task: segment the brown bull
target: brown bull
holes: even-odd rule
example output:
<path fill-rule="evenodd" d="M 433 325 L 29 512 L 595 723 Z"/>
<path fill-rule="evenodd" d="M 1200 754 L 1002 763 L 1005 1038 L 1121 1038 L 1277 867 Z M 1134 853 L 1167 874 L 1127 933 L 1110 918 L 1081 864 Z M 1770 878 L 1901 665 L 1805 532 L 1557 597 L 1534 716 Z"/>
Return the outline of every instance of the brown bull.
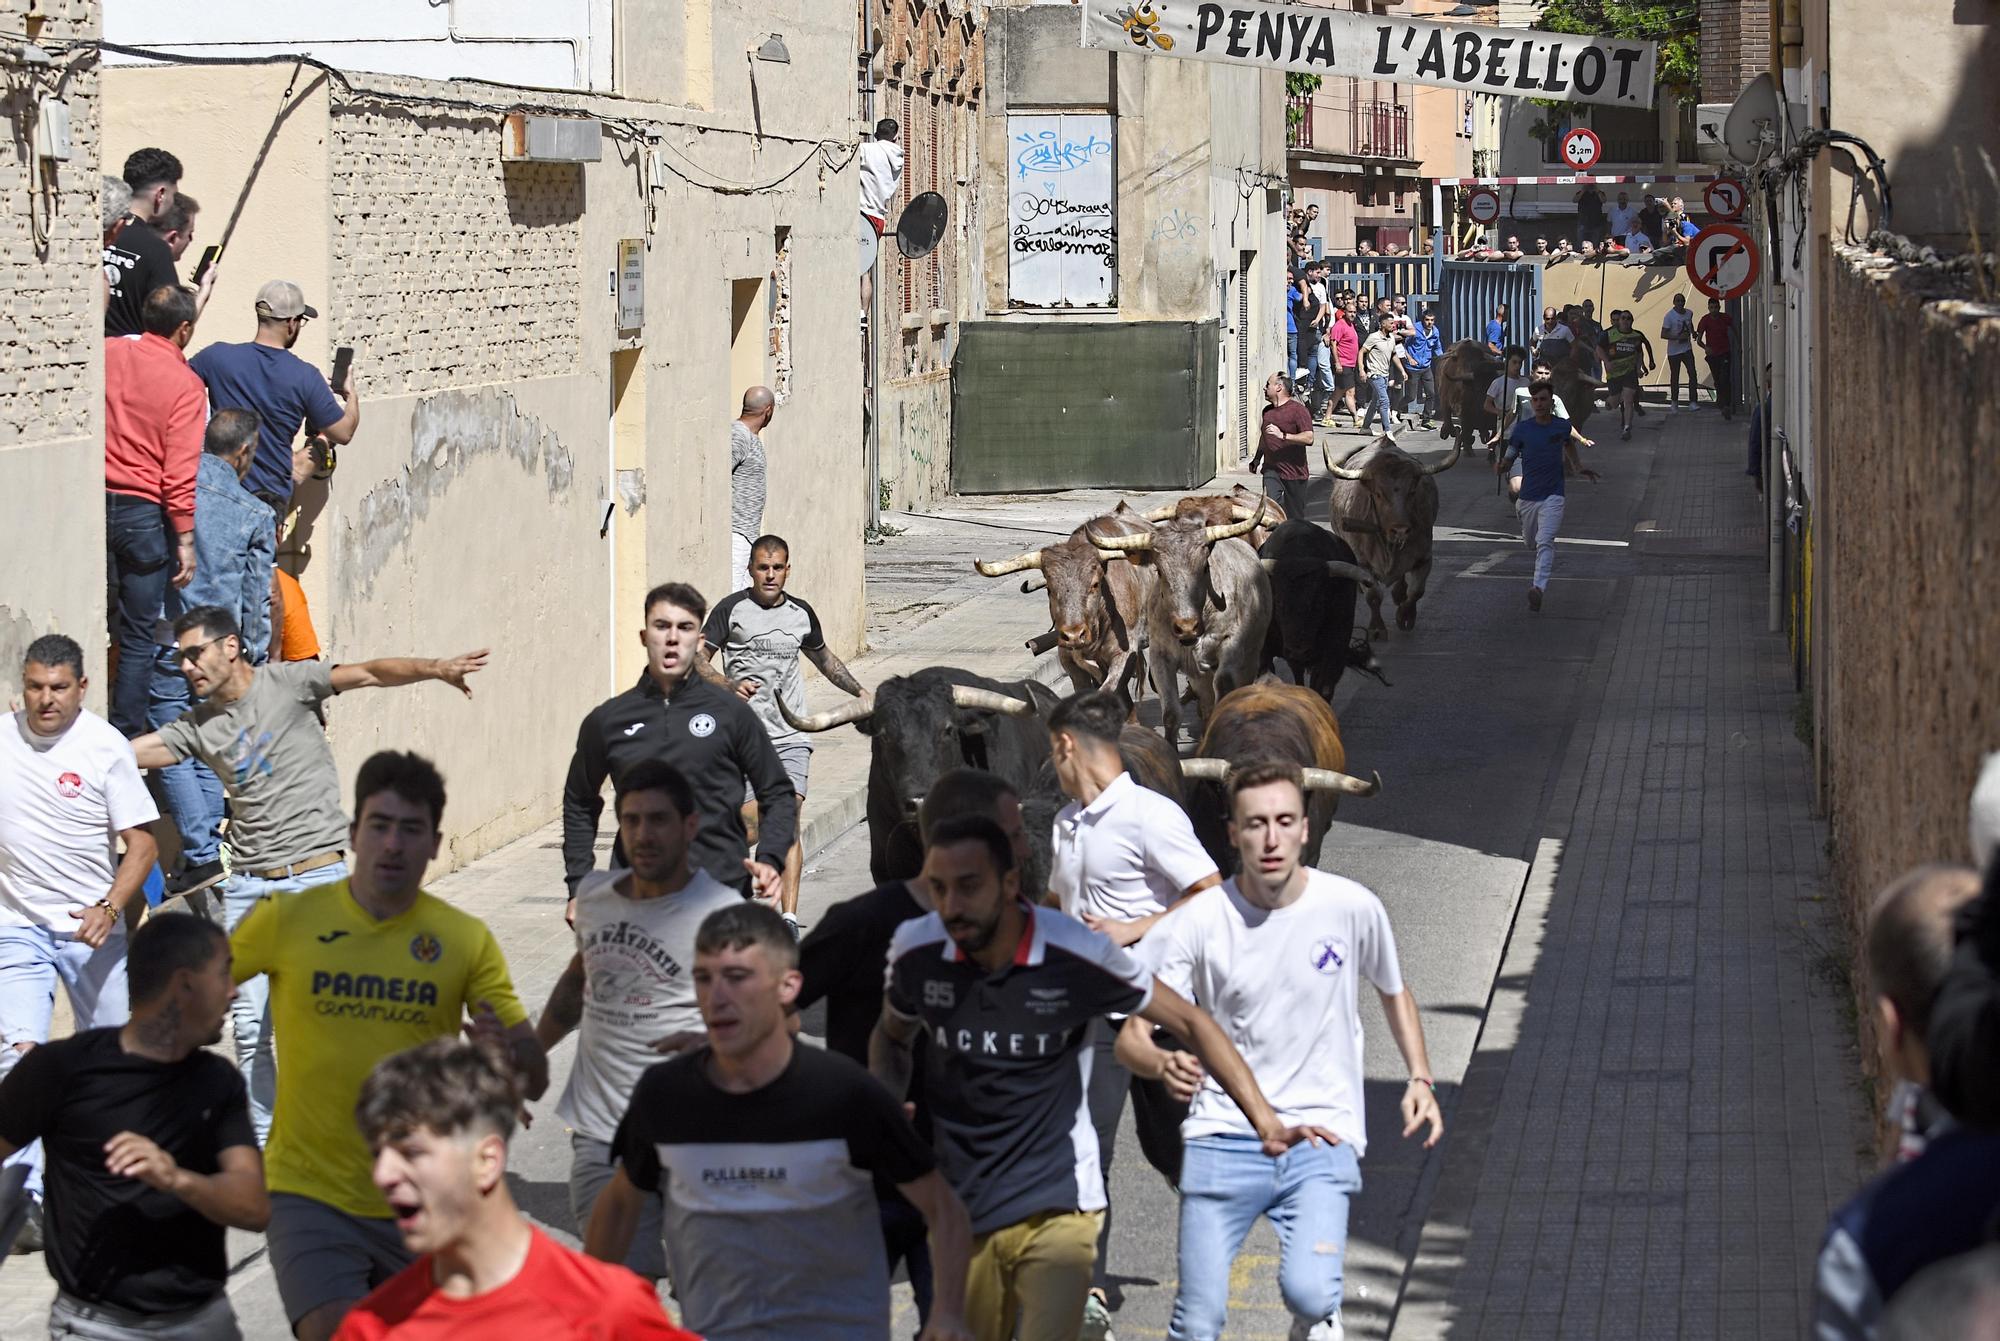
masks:
<path fill-rule="evenodd" d="M 1467 339 L 1455 342 L 1438 363 L 1435 374 L 1439 402 L 1444 414 L 1439 437 L 1454 441 L 1459 451 L 1470 450 L 1475 440 L 1483 441 L 1491 436 L 1496 426 L 1495 417 L 1485 410 L 1486 391 L 1492 380 L 1501 374 L 1503 363 L 1488 353 L 1480 341 Z"/>
<path fill-rule="evenodd" d="M 1329 513 L 1339 535 L 1348 542 L 1360 564 L 1375 574 L 1379 583 L 1363 586 L 1371 612 L 1367 633 L 1371 641 L 1387 636 L 1381 612 L 1383 586 L 1389 586 L 1397 604 L 1397 626 L 1406 631 L 1415 626 L 1418 601 L 1424 595 L 1433 560 L 1433 531 L 1440 504 L 1435 475 L 1457 463 L 1463 447 L 1456 441 L 1442 462 L 1428 465 L 1401 449 L 1385 435 L 1336 462 L 1322 442 L 1326 465 L 1334 477 Z"/>
<path fill-rule="evenodd" d="M 1046 588 L 1053 631 L 1030 642 L 1029 648 L 1039 654 L 1052 639 L 1062 665 L 1079 692 L 1107 685 L 1119 687 L 1139 671 L 1136 636 L 1154 580 L 1150 568 L 1125 561 L 1124 553 L 1099 547 L 1101 538 L 1150 534 L 1151 524 L 1121 501 L 1115 511 L 1089 520 L 1063 541 L 1002 560 L 975 561 L 976 570 L 990 578 L 1029 569 L 1038 570 Z M 1032 578 L 1022 589 L 1032 590 Z"/>
<path fill-rule="evenodd" d="M 1381 788 L 1378 774 L 1370 782 L 1348 775 L 1338 720 L 1330 706 L 1309 688 L 1261 681 L 1235 690 L 1219 701 L 1205 726 L 1198 756 L 1181 762 L 1189 795 L 1188 809 L 1199 839 L 1222 871 L 1234 871 L 1235 854 L 1227 835 L 1226 775 L 1230 769 L 1273 759 L 1295 764 L 1304 771 L 1307 794 L 1308 835 L 1301 856 L 1306 865 L 1317 865 L 1323 841 L 1342 795 L 1372 796 Z"/>

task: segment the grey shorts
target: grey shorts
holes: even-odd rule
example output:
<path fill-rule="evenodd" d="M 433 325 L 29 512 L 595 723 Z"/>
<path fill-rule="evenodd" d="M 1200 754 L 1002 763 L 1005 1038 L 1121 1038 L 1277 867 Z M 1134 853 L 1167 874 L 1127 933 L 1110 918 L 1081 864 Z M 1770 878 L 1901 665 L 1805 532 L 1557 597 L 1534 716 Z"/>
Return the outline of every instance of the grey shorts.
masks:
<path fill-rule="evenodd" d="M 585 1238 L 594 1205 L 615 1174 L 610 1144 L 572 1131 L 572 1163 L 570 1175 L 570 1202 L 578 1236 Z M 634 1237 L 623 1264 L 634 1273 L 655 1281 L 666 1276 L 663 1241 L 663 1201 L 658 1193 L 647 1195 Z"/>
<path fill-rule="evenodd" d="M 774 741 L 773 746 L 784 770 L 791 782 L 794 794 L 802 799 L 806 796 L 812 746 L 801 738 L 787 741 Z M 745 805 L 755 803 L 755 790 L 746 781 L 745 792 Z"/>
<path fill-rule="evenodd" d="M 287 1319 L 294 1327 L 310 1312 L 328 1303 L 357 1303 L 413 1261 L 391 1219 L 355 1217 L 317 1200 L 295 1194 L 273 1193 L 266 1243 Z"/>
<path fill-rule="evenodd" d="M 107 1305 L 94 1304 L 59 1290 L 50 1311 L 49 1330 L 51 1341 L 231 1341 L 242 1341 L 242 1335 L 226 1293 L 219 1293 L 205 1306 L 170 1315 L 143 1315 Z"/>

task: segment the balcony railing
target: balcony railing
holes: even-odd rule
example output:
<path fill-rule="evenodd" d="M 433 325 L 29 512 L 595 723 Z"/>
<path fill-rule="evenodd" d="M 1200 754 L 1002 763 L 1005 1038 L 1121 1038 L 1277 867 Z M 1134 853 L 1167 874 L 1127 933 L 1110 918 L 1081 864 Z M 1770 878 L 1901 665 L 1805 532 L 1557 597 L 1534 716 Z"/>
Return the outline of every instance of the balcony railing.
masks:
<path fill-rule="evenodd" d="M 1287 140 L 1288 148 L 1367 158 L 1409 158 L 1409 108 L 1402 104 L 1365 100 L 1341 104 L 1319 102 L 1309 95 L 1289 98 Z"/>

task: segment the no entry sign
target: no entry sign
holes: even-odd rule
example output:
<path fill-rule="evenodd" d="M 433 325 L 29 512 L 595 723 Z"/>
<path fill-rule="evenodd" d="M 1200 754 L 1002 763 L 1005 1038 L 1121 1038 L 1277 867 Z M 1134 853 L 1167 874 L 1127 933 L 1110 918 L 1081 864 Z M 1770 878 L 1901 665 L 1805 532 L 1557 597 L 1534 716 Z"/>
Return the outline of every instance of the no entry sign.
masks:
<path fill-rule="evenodd" d="M 1560 148 L 1566 165 L 1578 171 L 1588 169 L 1596 164 L 1601 154 L 1601 143 L 1598 136 L 1588 128 L 1579 127 L 1571 129 L 1564 137 Z"/>
<path fill-rule="evenodd" d="M 1468 193 L 1466 208 L 1468 216 L 1476 223 L 1482 226 L 1490 225 L 1497 220 L 1501 212 L 1501 203 L 1497 192 L 1487 188 L 1477 188 Z"/>
<path fill-rule="evenodd" d="M 1688 248 L 1686 267 L 1692 282 L 1704 295 L 1726 301 L 1741 297 L 1753 286 L 1760 270 L 1760 257 L 1754 240 L 1741 228 L 1732 224 L 1715 224 L 1698 233 Z"/>
<path fill-rule="evenodd" d="M 1720 177 L 1708 183 L 1704 190 L 1704 202 L 1709 214 L 1728 221 L 1740 217 L 1748 197 L 1743 183 L 1732 178 Z"/>

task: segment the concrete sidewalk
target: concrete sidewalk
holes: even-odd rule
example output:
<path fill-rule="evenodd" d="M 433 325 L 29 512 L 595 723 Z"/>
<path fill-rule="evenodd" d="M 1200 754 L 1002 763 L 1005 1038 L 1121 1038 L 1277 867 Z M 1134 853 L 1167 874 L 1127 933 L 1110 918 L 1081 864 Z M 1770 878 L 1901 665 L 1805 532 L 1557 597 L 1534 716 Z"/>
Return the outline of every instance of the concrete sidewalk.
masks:
<path fill-rule="evenodd" d="M 1852 1037 L 1844 935 L 1825 896 L 1824 829 L 1813 817 L 1808 755 L 1793 731 L 1794 690 L 1785 641 L 1768 632 L 1759 502 L 1743 471 L 1743 426 L 1709 410 L 1674 416 L 1657 458 L 1632 545 L 1638 560 L 1604 623 L 1476 1051 L 1447 1113 L 1453 1126 L 1392 1333 L 1397 1338 L 1780 1337 L 1805 1331 L 1813 1259 L 1827 1215 L 1870 1171 L 1870 1129 Z"/>

